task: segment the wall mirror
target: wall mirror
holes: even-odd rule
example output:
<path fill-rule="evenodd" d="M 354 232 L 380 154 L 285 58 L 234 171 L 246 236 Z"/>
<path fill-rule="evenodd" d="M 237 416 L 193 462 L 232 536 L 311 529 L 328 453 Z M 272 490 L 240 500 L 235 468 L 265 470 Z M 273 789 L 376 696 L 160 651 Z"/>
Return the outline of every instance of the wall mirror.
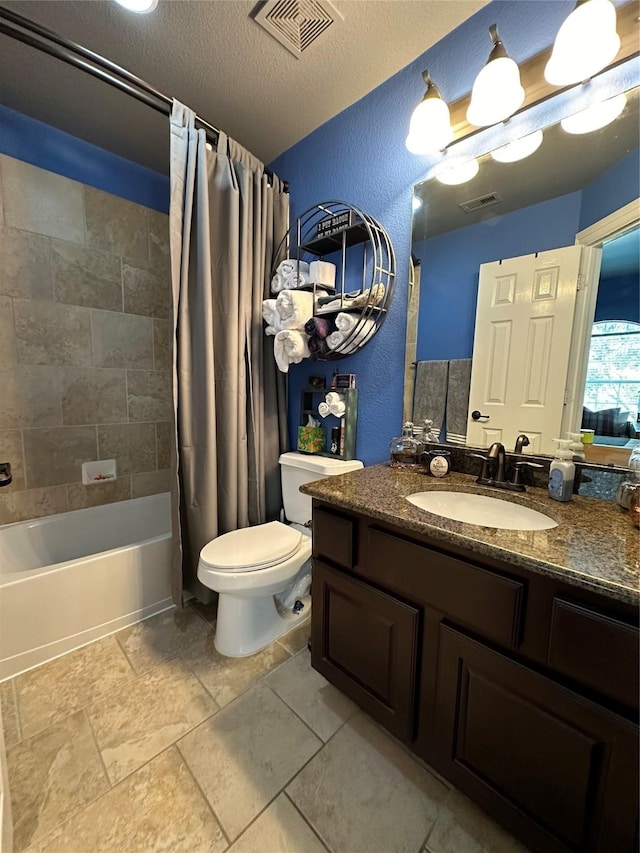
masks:
<path fill-rule="evenodd" d="M 479 286 L 480 265 L 574 246 L 578 241 L 603 249 L 586 249 L 580 279 L 591 278 L 590 296 L 578 293 L 575 311 L 568 320 L 555 316 L 526 357 L 537 365 L 549 356 L 549 343 L 564 341 L 567 352 L 566 389 L 552 406 L 542 392 L 548 377 L 538 377 L 538 398 L 531 407 L 543 405 L 556 412 L 557 431 L 581 428 L 586 374 L 594 319 L 640 321 L 638 273 L 640 212 L 638 200 L 639 89 L 626 92 L 626 105 L 617 119 L 605 127 L 582 135 L 568 133 L 560 123 L 543 128 L 543 142 L 531 156 L 517 162 L 497 162 L 490 153 L 479 159 L 479 173 L 469 182 L 451 187 L 434 178 L 415 185 L 412 225 L 412 258 L 419 266 L 415 349 L 407 352 L 407 376 L 411 375 L 410 362 L 472 358 L 477 337 L 476 318 L 478 295 L 496 291 Z M 634 394 L 628 422 L 636 420 L 640 373 L 640 361 L 626 371 L 625 395 Z M 511 432 L 486 428 L 481 437 L 467 430 L 467 443 L 484 447 L 491 443 L 492 435 L 513 450 Z M 553 453 L 552 436 L 535 435 L 529 452 Z M 513 348 L 501 364 L 499 347 L 490 355 L 504 378 L 513 368 Z M 630 425 L 627 436 L 604 436 L 603 444 L 625 444 L 637 437 Z M 522 338 L 513 345 L 523 351 L 528 343 Z M 521 419 L 518 430 L 527 432 L 527 419 Z M 547 372 L 555 374 L 553 353 Z M 470 398 L 469 410 L 480 404 Z"/>

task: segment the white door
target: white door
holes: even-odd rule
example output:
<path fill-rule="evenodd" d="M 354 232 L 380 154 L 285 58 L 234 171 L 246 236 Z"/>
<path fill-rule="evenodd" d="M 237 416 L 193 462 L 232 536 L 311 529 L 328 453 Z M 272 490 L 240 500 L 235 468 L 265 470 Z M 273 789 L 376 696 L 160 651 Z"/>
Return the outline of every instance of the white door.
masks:
<path fill-rule="evenodd" d="M 467 443 L 487 447 L 495 441 L 501 441 L 508 450 L 513 450 L 516 437 L 522 432 L 530 438 L 529 453 L 552 453 L 557 446 L 552 439 L 563 437 L 561 431 L 575 308 L 583 247 L 573 246 L 484 264 L 480 268 L 467 433 Z M 476 410 L 486 417 L 475 421 L 471 415 Z"/>

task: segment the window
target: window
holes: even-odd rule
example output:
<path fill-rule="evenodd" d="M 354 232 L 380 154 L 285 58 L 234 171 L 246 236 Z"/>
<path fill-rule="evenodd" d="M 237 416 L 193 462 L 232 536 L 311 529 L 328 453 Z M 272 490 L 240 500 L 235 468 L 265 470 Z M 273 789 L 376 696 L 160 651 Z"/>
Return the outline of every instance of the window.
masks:
<path fill-rule="evenodd" d="M 594 323 L 591 338 L 584 402 L 584 406 L 593 411 L 616 408 L 620 409 L 621 413 L 629 413 L 627 420 L 636 421 L 640 388 L 640 324 L 624 321 L 604 321 Z"/>

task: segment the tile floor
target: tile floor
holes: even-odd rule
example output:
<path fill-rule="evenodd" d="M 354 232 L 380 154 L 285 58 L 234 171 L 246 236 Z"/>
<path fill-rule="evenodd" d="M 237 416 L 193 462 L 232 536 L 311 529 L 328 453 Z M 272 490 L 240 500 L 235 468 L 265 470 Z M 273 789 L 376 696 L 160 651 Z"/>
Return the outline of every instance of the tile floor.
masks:
<path fill-rule="evenodd" d="M 427 769 L 309 666 L 308 622 L 257 655 L 243 659 L 224 659 L 213 648 L 214 610 L 197 605 L 182 611 L 171 610 L 0 684 L 14 824 L 15 853 L 320 853 L 527 853 L 523 847 L 459 793 Z"/>

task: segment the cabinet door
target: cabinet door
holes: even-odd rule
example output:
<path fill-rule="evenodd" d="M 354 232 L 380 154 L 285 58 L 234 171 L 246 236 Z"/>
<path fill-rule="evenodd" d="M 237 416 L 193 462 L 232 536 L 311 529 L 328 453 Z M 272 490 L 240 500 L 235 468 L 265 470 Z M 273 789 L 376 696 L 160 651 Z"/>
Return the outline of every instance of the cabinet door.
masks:
<path fill-rule="evenodd" d="M 529 669 L 442 625 L 433 738 L 436 768 L 536 851 L 597 851 L 601 853 L 631 853 L 635 848 L 638 794 L 638 729 L 632 724 Z"/>
<path fill-rule="evenodd" d="M 318 671 L 400 739 L 410 743 L 413 735 L 419 624 L 419 610 L 328 566 L 316 558 L 313 565 L 312 600 L 312 664 Z"/>

